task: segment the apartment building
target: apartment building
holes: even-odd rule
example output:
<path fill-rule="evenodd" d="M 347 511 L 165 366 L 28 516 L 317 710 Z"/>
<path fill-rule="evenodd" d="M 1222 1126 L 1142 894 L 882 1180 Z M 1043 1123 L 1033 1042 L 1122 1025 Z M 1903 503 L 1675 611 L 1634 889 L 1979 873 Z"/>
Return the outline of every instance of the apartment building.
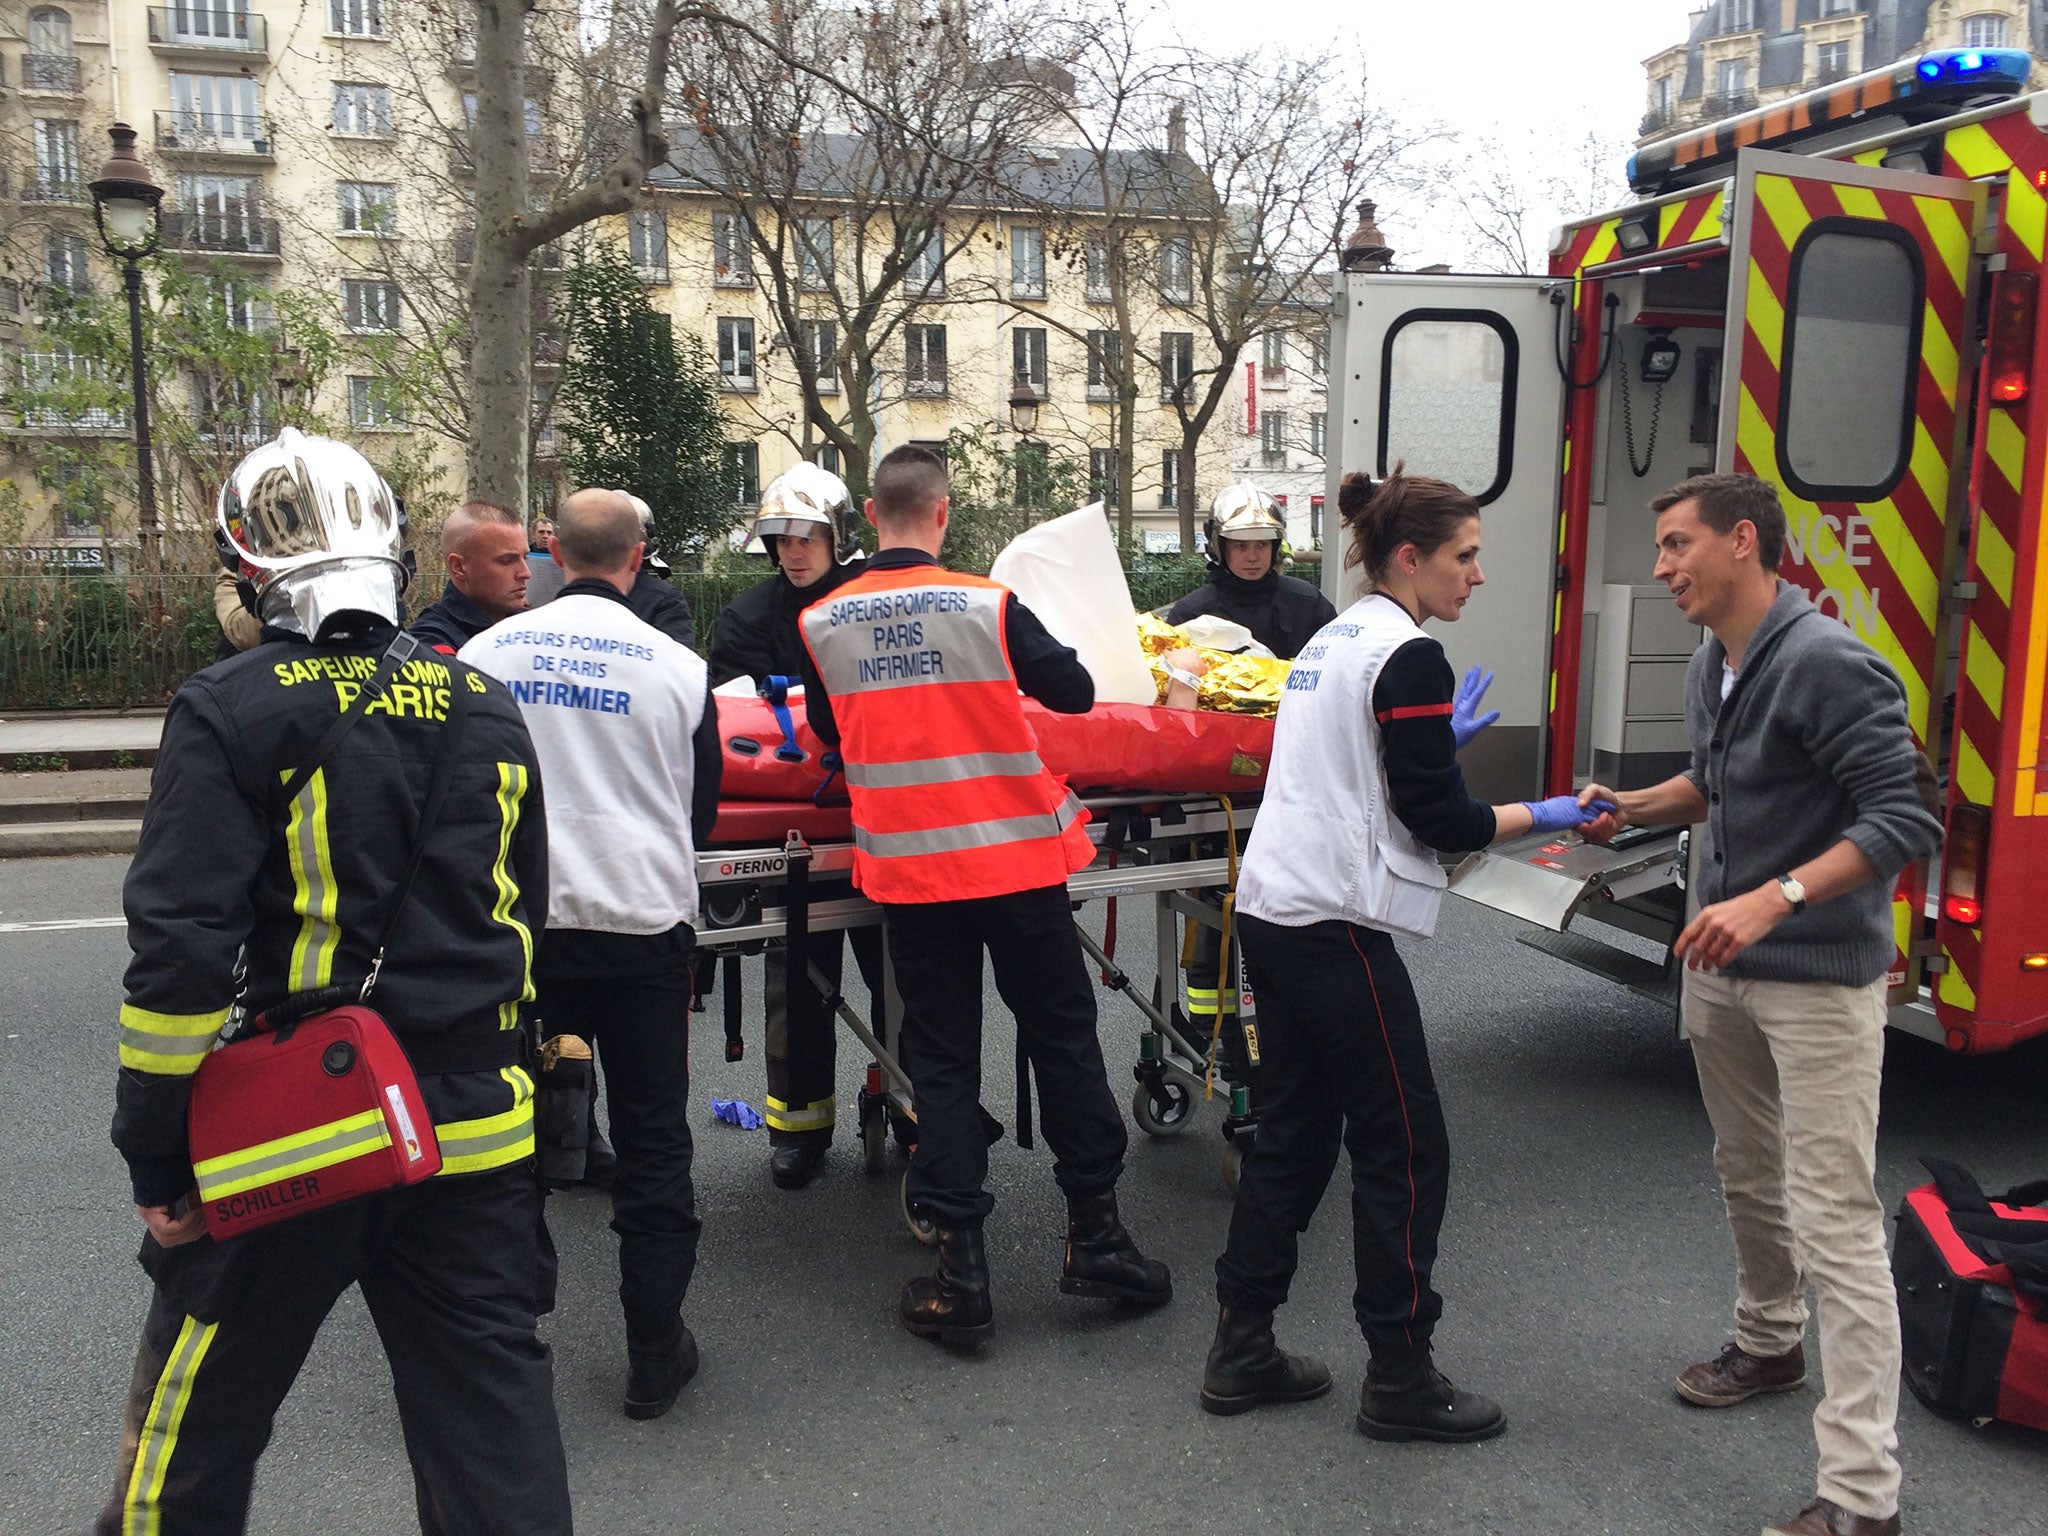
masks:
<path fill-rule="evenodd" d="M 1645 61 L 1649 95 L 1639 134 L 1646 140 L 1719 119 L 1930 50 L 1956 48 L 2017 48 L 2048 56 L 2048 7 L 2039 0 L 1715 0 L 1692 14 L 1687 37 Z M 2048 72 L 2037 62 L 2035 86 L 2048 85 Z"/>

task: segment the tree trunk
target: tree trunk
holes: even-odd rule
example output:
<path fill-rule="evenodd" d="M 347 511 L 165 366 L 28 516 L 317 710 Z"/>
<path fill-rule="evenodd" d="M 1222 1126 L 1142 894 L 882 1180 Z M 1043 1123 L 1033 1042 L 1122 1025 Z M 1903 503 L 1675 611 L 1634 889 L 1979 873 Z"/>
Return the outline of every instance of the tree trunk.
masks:
<path fill-rule="evenodd" d="M 524 113 L 524 8 L 519 0 L 474 0 L 476 55 L 476 112 L 468 136 L 475 176 L 476 228 L 470 282 L 470 333 L 473 418 L 467 461 L 468 495 L 526 515 L 531 399 L 530 293 L 525 248 L 513 226 L 527 206 L 527 170 Z"/>

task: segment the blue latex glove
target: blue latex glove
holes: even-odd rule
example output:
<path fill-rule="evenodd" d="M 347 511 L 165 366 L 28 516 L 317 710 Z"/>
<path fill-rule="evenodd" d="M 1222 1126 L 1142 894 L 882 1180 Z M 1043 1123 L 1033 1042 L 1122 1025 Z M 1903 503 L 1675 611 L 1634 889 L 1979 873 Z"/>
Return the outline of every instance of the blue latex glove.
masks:
<path fill-rule="evenodd" d="M 1540 801 L 1522 802 L 1532 813 L 1532 831 L 1552 833 L 1574 830 L 1593 822 L 1616 808 L 1613 802 L 1597 798 L 1583 807 L 1574 795 L 1557 795 Z"/>
<path fill-rule="evenodd" d="M 1460 751 L 1482 731 L 1500 718 L 1498 709 L 1475 718 L 1475 714 L 1494 678 L 1494 673 L 1476 665 L 1466 672 L 1455 694 L 1451 721 L 1456 747 Z"/>
<path fill-rule="evenodd" d="M 719 1120 L 745 1130 L 758 1129 L 764 1122 L 762 1116 L 745 1101 L 714 1098 L 710 1102 L 714 1117 Z"/>

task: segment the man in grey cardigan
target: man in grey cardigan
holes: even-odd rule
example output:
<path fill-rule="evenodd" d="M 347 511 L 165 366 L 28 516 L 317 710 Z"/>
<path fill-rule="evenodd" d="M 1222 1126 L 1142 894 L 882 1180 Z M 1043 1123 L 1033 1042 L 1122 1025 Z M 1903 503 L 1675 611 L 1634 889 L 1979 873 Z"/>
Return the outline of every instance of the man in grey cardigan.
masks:
<path fill-rule="evenodd" d="M 1795 1517 L 1768 1530 L 1794 1536 L 1897 1536 L 1900 1469 L 1894 1454 L 1901 1339 L 1874 1171 L 1888 971 L 1896 951 L 1891 895 L 1899 871 L 1934 851 L 1942 829 L 1915 789 L 1916 752 L 1901 681 L 1881 657 L 1777 574 L 1787 529 L 1775 488 L 1749 475 L 1696 476 L 1657 498 L 1657 577 L 1708 637 L 1689 663 L 1685 698 L 1693 761 L 1688 771 L 1649 789 L 1619 792 L 1593 784 L 1580 797 L 1614 800 L 1620 825 L 1696 823 L 1699 911 L 1673 946 L 1685 962 L 1683 1012 L 1710 1121 L 1738 1260 L 1736 1338 L 1715 1358 L 1682 1371 L 1676 1388 L 1685 1401 L 1711 1409 L 1803 1385 L 1807 1285 L 1818 1293 L 1824 1399 L 1813 1417 L 1820 1458 L 1817 1496 Z"/>

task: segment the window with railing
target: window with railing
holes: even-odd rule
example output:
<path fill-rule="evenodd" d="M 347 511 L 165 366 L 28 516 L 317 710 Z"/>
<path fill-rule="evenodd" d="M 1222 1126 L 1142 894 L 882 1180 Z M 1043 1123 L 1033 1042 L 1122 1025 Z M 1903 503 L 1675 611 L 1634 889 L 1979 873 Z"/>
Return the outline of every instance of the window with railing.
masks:
<path fill-rule="evenodd" d="M 714 281 L 718 286 L 747 287 L 752 284 L 752 222 L 746 214 L 735 212 L 718 212 L 713 217 L 714 251 Z"/>
<path fill-rule="evenodd" d="M 1087 398 L 1092 401 L 1106 401 L 1113 398 L 1122 373 L 1121 360 L 1121 338 L 1118 332 L 1109 330 L 1092 330 L 1087 333 L 1088 366 L 1086 388 Z"/>
<path fill-rule="evenodd" d="M 1835 41 L 1817 45 L 1815 51 L 1815 70 L 1817 83 L 1825 84 L 1846 77 L 1850 72 L 1850 44 L 1846 41 Z"/>
<path fill-rule="evenodd" d="M 1011 297 L 1024 299 L 1043 299 L 1046 295 L 1045 241 L 1042 228 L 1012 228 L 1009 234 L 1010 275 Z"/>
<path fill-rule="evenodd" d="M 628 213 L 628 241 L 630 262 L 643 282 L 664 283 L 669 282 L 669 253 L 668 230 L 664 214 L 659 209 L 640 209 Z"/>
<path fill-rule="evenodd" d="M 389 235 L 397 232 L 397 187 L 393 184 L 345 181 L 336 183 L 338 225 L 341 233 Z"/>
<path fill-rule="evenodd" d="M 1283 374 L 1286 368 L 1287 358 L 1286 336 L 1284 332 L 1275 330 L 1264 333 L 1261 338 L 1261 371 L 1266 374 Z"/>
<path fill-rule="evenodd" d="M 1718 63 L 1715 76 L 1716 93 L 1724 97 L 1738 96 L 1749 89 L 1749 61 L 1745 59 L 1724 59 Z"/>
<path fill-rule="evenodd" d="M 250 13 L 248 0 L 177 0 L 171 4 L 150 8 L 149 34 L 151 43 L 182 48 L 202 48 L 257 52 L 268 51 L 264 17 Z"/>
<path fill-rule="evenodd" d="M 341 281 L 345 327 L 352 332 L 365 333 L 393 332 L 400 329 L 402 316 L 402 296 L 399 283 L 390 280 L 349 278 Z"/>
<path fill-rule="evenodd" d="M 946 327 L 942 325 L 906 325 L 905 390 L 909 395 L 942 396 L 948 392 Z"/>
<path fill-rule="evenodd" d="M 178 207 L 164 216 L 164 242 L 170 249 L 245 254 L 277 254 L 276 223 L 263 215 L 262 184 L 259 178 L 249 176 L 187 175 L 180 176 Z"/>
<path fill-rule="evenodd" d="M 174 70 L 170 75 L 171 112 L 159 115 L 159 143 L 165 147 L 211 149 L 224 152 L 268 153 L 268 132 L 262 120 L 258 82 L 249 76 L 192 73 Z"/>
<path fill-rule="evenodd" d="M 390 89 L 384 85 L 369 83 L 335 82 L 332 87 L 332 131 L 338 135 L 362 137 L 387 138 L 393 134 L 392 102 Z"/>
<path fill-rule="evenodd" d="M 26 90 L 76 94 L 80 86 L 80 65 L 74 50 L 72 20 L 68 12 L 56 7 L 35 8 L 28 17 L 27 50 L 22 60 L 22 87 Z"/>
<path fill-rule="evenodd" d="M 33 429 L 124 430 L 128 424 L 127 410 L 118 404 L 119 388 L 102 365 L 76 356 L 67 348 L 19 353 L 17 369 L 22 426 Z"/>
<path fill-rule="evenodd" d="M 260 445 L 275 434 L 277 422 L 262 389 L 201 371 L 191 374 L 192 417 L 201 441 L 215 446 L 245 449 Z"/>
<path fill-rule="evenodd" d="M 44 281 L 47 288 L 64 294 L 83 295 L 90 291 L 89 248 L 83 236 L 67 231 L 48 231 L 45 237 Z"/>
<path fill-rule="evenodd" d="M 330 33 L 355 37 L 382 37 L 386 35 L 384 0 L 328 0 L 328 29 Z"/>
<path fill-rule="evenodd" d="M 734 391 L 751 391 L 757 388 L 755 341 L 755 323 L 750 317 L 720 317 L 717 322 L 717 343 L 718 363 L 722 387 Z"/>
<path fill-rule="evenodd" d="M 229 329 L 250 334 L 271 331 L 276 323 L 269 290 L 261 282 L 238 278 L 216 278 L 208 279 L 209 297 L 216 312 Z"/>
<path fill-rule="evenodd" d="M 53 518 L 57 536 L 66 539 L 86 539 L 103 538 L 106 532 L 108 501 L 104 468 L 98 463 L 60 451 L 50 456 L 57 461 L 38 472 L 37 477 L 51 493 Z"/>

